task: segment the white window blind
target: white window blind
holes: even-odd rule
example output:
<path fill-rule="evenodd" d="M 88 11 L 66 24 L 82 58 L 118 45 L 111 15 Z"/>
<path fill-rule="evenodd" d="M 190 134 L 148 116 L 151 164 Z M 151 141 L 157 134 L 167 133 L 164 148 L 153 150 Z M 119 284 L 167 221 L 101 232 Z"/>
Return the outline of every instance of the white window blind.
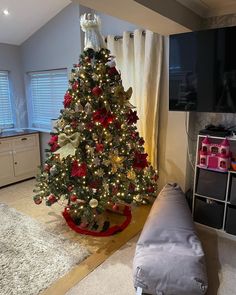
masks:
<path fill-rule="evenodd" d="M 30 81 L 30 117 L 31 127 L 44 129 L 51 130 L 51 120 L 56 119 L 59 115 L 60 111 L 63 107 L 63 101 L 65 93 L 68 87 L 67 69 L 62 70 L 57 70 L 37 72 L 29 73 Z"/>
<path fill-rule="evenodd" d="M 14 126 L 13 115 L 11 101 L 10 92 L 9 81 L 8 72 L 6 71 L 0 71 L 0 128 L 13 128 Z"/>

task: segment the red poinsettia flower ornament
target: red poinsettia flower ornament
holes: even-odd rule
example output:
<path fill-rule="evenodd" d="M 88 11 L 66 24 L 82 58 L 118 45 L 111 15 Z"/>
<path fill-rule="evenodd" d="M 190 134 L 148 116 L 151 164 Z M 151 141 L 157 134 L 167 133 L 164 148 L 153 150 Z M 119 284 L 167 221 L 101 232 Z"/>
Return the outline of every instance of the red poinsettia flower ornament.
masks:
<path fill-rule="evenodd" d="M 56 135 L 52 135 L 50 141 L 47 143 L 50 145 L 52 153 L 53 152 L 55 152 L 59 146 L 58 143 L 58 136 Z"/>
<path fill-rule="evenodd" d="M 101 143 L 97 143 L 96 146 L 96 151 L 100 153 L 104 151 L 104 145 Z"/>
<path fill-rule="evenodd" d="M 109 113 L 105 108 L 101 108 L 103 109 L 100 109 L 93 113 L 93 120 L 95 123 L 98 122 L 105 128 L 107 128 L 109 124 L 113 122 L 115 118 L 114 115 L 113 116 L 110 111 Z"/>
<path fill-rule="evenodd" d="M 77 160 L 74 160 L 72 164 L 71 175 L 73 177 L 82 177 L 86 176 L 87 172 L 87 167 L 86 163 L 79 164 Z"/>
<path fill-rule="evenodd" d="M 72 101 L 72 97 L 70 93 L 68 91 L 64 96 L 64 106 L 65 108 L 70 107 L 70 105 Z"/>
<path fill-rule="evenodd" d="M 132 124 L 137 122 L 138 118 L 139 119 L 137 115 L 137 111 L 133 111 L 131 109 L 127 115 L 127 122 L 129 125 L 133 125 Z"/>
<path fill-rule="evenodd" d="M 108 70 L 108 72 L 109 76 L 113 76 L 119 74 L 116 68 L 117 67 L 110 67 Z"/>
<path fill-rule="evenodd" d="M 148 166 L 147 158 L 148 154 L 147 153 L 143 154 L 143 153 L 136 152 L 135 155 L 134 161 L 133 164 L 133 168 L 140 170 L 141 170 Z"/>
<path fill-rule="evenodd" d="M 78 81 L 75 81 L 72 85 L 72 90 L 74 91 L 78 90 L 79 85 Z"/>

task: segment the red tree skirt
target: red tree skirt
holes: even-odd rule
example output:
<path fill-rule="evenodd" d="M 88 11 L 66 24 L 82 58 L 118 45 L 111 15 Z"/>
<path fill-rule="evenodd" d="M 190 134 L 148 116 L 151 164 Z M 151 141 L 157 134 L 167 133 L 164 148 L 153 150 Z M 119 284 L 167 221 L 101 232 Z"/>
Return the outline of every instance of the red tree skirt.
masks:
<path fill-rule="evenodd" d="M 66 209 L 62 212 L 62 214 L 66 221 L 69 227 L 76 232 L 82 234 L 94 236 L 103 237 L 113 235 L 124 230 L 129 224 L 131 222 L 132 216 L 130 208 L 127 205 L 126 207 L 125 205 L 124 210 L 122 215 L 127 217 L 126 218 L 125 221 L 120 225 L 116 225 L 111 227 L 107 230 L 102 232 L 100 232 L 89 230 L 84 229 L 75 224 L 69 213 Z"/>

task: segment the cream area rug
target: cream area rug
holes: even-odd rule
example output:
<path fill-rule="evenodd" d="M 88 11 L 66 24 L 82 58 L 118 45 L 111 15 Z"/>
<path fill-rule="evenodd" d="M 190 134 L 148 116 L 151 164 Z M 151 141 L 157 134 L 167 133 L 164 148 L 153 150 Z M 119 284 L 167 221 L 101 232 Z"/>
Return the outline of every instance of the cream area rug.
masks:
<path fill-rule="evenodd" d="M 112 255 L 103 263 L 99 266 L 92 272 L 69 291 L 65 295 L 135 295 L 135 291 L 133 286 L 132 273 L 132 266 L 135 249 L 136 244 L 139 236 L 136 236 L 117 251 Z"/>
<path fill-rule="evenodd" d="M 0 290 L 0 294 L 9 295 L 36 295 L 41 291 L 48 287 L 53 282 L 66 273 L 74 266 L 89 256 L 89 252 L 77 243 L 72 243 L 64 238 L 47 231 L 43 225 L 29 217 L 4 204 L 0 204 Z"/>
<path fill-rule="evenodd" d="M 132 278 L 132 264 L 138 236 L 136 236 L 120 249 L 111 256 L 102 264 L 69 291 L 65 294 L 68 295 L 135 295 Z M 235 288 L 236 276 L 236 240 L 219 236 L 213 231 L 198 227 L 198 234 L 203 246 L 205 252 L 209 284 L 209 288 L 206 295 L 232 295 L 236 294 Z"/>

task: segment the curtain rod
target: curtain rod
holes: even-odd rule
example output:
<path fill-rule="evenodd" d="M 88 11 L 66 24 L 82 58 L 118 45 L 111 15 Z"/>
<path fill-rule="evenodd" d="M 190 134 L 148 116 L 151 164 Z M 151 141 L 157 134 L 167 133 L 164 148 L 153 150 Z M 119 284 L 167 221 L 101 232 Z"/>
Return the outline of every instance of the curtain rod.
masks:
<path fill-rule="evenodd" d="M 124 38 L 122 37 L 124 36 L 119 35 L 115 35 L 114 38 L 115 41 L 117 41 Z M 129 34 L 130 38 L 133 38 L 134 37 L 134 33 L 132 32 Z M 142 35 L 145 36 L 146 32 L 147 31 L 142 31 Z M 107 35 L 105 38 L 105 42 L 107 43 Z"/>

